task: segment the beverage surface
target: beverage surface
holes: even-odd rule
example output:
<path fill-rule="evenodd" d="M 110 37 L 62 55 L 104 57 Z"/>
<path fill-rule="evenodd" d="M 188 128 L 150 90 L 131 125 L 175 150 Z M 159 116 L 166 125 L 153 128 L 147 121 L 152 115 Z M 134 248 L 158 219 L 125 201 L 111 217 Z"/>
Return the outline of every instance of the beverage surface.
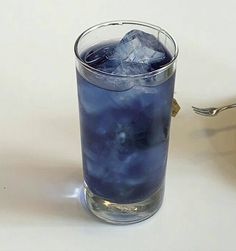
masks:
<path fill-rule="evenodd" d="M 150 34 L 137 30 L 132 30 L 125 35 L 121 41 L 105 44 L 92 48 L 85 53 L 82 57 L 83 61 L 94 68 L 95 68 L 104 72 L 109 73 L 116 75 L 137 75 L 146 73 L 154 71 L 160 68 L 171 61 L 171 56 L 164 46 L 160 43 L 156 37 Z"/>
<path fill-rule="evenodd" d="M 150 87 L 137 84 L 130 89 L 123 91 L 116 91 L 101 88 L 94 83 L 89 83 L 77 70 L 78 90 L 79 96 L 81 131 L 83 163 L 85 181 L 92 192 L 97 195 L 115 203 L 131 203 L 144 200 L 154 193 L 164 182 L 166 162 L 167 158 L 170 118 L 175 76 L 174 74 L 163 83 Z M 91 48 L 83 56 L 84 61 L 94 68 L 108 73 L 122 75 L 136 75 L 154 71 L 172 60 L 170 55 L 154 36 L 135 30 L 130 32 L 118 43 L 112 43 Z M 151 80 L 155 82 L 155 78 Z"/>

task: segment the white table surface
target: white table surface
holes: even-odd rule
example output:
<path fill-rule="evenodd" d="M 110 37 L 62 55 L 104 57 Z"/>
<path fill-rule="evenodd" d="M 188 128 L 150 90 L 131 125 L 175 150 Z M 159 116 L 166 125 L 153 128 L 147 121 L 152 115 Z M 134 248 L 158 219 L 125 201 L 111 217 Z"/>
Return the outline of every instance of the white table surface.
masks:
<path fill-rule="evenodd" d="M 236 249 L 236 110 L 227 111 L 215 118 L 205 118 L 194 115 L 190 105 L 204 106 L 226 104 L 236 101 L 235 59 L 236 43 L 236 6 L 235 1 L 191 0 L 167 1 L 148 0 L 144 1 L 130 0 L 113 1 L 109 0 L 88 1 L 76 0 L 32 1 L 0 0 L 0 191 L 0 251 L 105 251 L 109 250 L 118 251 L 232 251 Z M 156 215 L 145 222 L 128 226 L 114 226 L 100 222 L 86 212 L 75 197 L 82 182 L 81 161 L 73 44 L 78 34 L 91 25 L 113 19 L 134 19 L 154 23 L 168 30 L 177 39 L 180 49 L 175 96 L 181 105 L 182 109 L 178 116 L 172 120 L 171 136 L 164 205 Z"/>

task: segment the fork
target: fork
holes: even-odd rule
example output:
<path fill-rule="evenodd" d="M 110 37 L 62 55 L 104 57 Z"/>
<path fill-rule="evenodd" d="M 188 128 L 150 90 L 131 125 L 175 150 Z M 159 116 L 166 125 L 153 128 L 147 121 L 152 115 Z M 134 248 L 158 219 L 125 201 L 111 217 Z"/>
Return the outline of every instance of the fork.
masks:
<path fill-rule="evenodd" d="M 236 104 L 233 104 L 229 105 L 220 107 L 216 108 L 218 107 L 201 108 L 196 107 L 192 106 L 194 112 L 197 114 L 204 116 L 208 116 L 212 117 L 218 115 L 219 112 L 229 109 L 234 108 L 236 107 Z"/>

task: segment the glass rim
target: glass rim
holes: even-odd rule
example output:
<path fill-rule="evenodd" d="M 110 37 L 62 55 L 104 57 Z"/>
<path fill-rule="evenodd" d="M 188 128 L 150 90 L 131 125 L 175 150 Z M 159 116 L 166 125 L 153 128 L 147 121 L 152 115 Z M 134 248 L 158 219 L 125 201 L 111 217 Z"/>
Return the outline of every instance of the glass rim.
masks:
<path fill-rule="evenodd" d="M 74 46 L 74 51 L 75 55 L 79 62 L 80 63 L 86 68 L 91 71 L 99 74 L 117 78 L 138 78 L 147 77 L 151 76 L 156 75 L 166 70 L 174 64 L 178 56 L 178 52 L 179 52 L 178 46 L 174 38 L 164 29 L 160 27 L 146 22 L 131 20 L 115 20 L 113 21 L 109 21 L 100 23 L 96 25 L 90 27 L 83 31 L 76 40 Z M 89 65 L 85 62 L 83 60 L 80 56 L 78 50 L 78 46 L 81 40 L 82 39 L 88 34 L 100 28 L 112 25 L 125 25 L 123 24 L 138 25 L 150 28 L 161 32 L 167 36 L 173 43 L 175 48 L 174 52 L 174 56 L 172 57 L 171 61 L 164 65 L 160 68 L 150 72 L 140 74 L 132 75 L 122 75 L 105 72 L 101 70 L 95 68 Z"/>

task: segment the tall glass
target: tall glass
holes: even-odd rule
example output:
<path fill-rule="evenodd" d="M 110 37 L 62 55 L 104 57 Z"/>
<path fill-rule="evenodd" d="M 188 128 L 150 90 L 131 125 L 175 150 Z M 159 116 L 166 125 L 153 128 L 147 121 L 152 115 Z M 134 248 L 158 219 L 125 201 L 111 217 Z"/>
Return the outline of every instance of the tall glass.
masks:
<path fill-rule="evenodd" d="M 150 217 L 160 208 L 163 198 L 169 138 L 169 131 L 175 78 L 176 62 L 178 51 L 175 41 L 167 32 L 159 27 L 150 24 L 133 21 L 116 21 L 99 24 L 90 28 L 81 34 L 75 43 L 76 64 L 79 104 L 82 152 L 84 179 L 84 193 L 87 205 L 90 211 L 100 218 L 110 223 L 123 224 L 135 223 Z M 103 72 L 93 67 L 84 60 L 83 55 L 93 48 L 94 61 L 96 58 L 96 46 L 120 41 L 127 32 L 135 29 L 141 30 L 155 36 L 170 54 L 171 60 L 160 68 L 148 73 L 129 76 Z"/>

